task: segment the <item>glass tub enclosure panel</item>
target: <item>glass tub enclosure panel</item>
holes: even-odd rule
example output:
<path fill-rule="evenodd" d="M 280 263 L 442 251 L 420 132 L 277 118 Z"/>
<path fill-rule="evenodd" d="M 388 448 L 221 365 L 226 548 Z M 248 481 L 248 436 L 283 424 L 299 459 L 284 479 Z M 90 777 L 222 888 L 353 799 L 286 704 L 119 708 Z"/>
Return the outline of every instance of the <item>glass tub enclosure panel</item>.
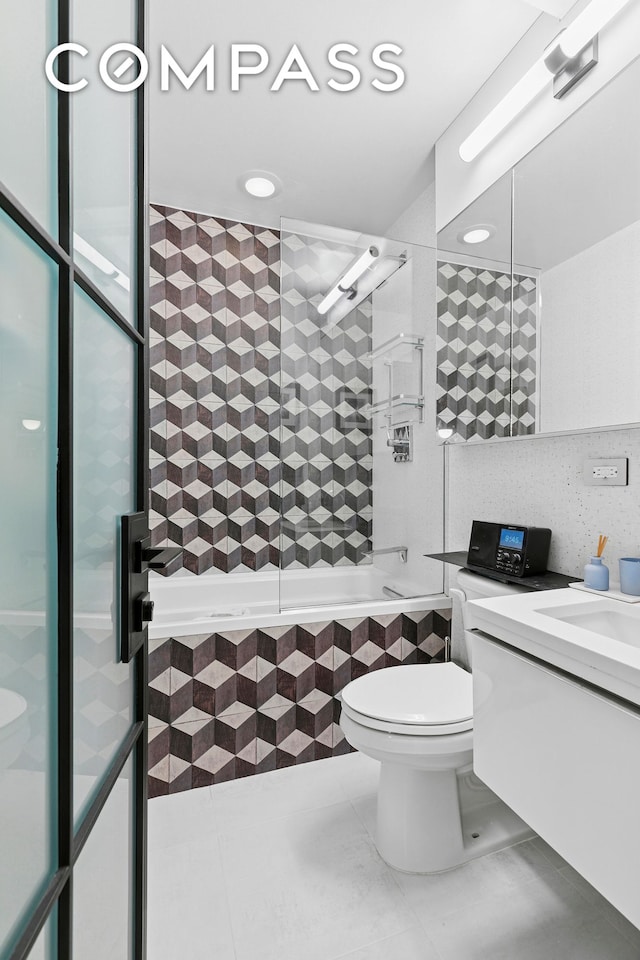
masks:
<path fill-rule="evenodd" d="M 323 298 L 362 250 L 348 233 L 321 228 L 309 233 L 293 224 L 283 223 L 281 238 L 282 281 L 281 302 L 281 532 L 280 543 L 282 572 L 336 566 L 355 567 L 371 548 L 372 502 L 371 493 L 372 457 L 372 303 L 369 295 L 352 300 L 345 296 L 325 314 Z M 284 577 L 282 602 L 286 604 Z"/>
<path fill-rule="evenodd" d="M 280 602 L 282 608 L 420 595 L 442 591 L 442 569 L 423 558 L 429 543 L 442 543 L 441 488 L 441 450 L 431 440 L 424 425 L 424 346 L 429 335 L 434 350 L 434 327 L 428 306 L 433 290 L 434 252 L 406 243 L 295 221 L 281 222 L 281 462 Z M 335 581 L 325 573 L 339 566 L 341 573 L 340 597 L 324 595 L 323 584 Z M 397 455 L 402 445 L 392 428 L 411 438 L 411 455 Z M 424 482 L 433 479 L 433 499 L 424 505 Z"/>

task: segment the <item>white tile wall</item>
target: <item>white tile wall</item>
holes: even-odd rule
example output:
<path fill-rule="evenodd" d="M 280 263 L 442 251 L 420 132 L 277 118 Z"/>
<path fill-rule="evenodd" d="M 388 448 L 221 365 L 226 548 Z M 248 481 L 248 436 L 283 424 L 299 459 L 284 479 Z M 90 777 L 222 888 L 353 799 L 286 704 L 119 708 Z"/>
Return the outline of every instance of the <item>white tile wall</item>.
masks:
<path fill-rule="evenodd" d="M 441 592 L 443 584 L 442 564 L 424 559 L 424 553 L 441 551 L 443 531 L 443 454 L 435 436 L 435 371 L 436 353 L 435 276 L 436 272 L 434 188 L 433 183 L 387 231 L 388 235 L 417 245 L 411 248 L 411 265 L 396 274 L 396 284 L 390 283 L 376 292 L 373 303 L 374 315 L 374 343 L 384 341 L 401 332 L 413 332 L 425 336 L 424 365 L 425 415 L 424 423 L 414 425 L 414 460 L 407 464 L 394 463 L 390 449 L 386 447 L 385 419 L 377 416 L 373 435 L 373 512 L 374 548 L 401 545 L 409 546 L 408 565 L 403 566 L 396 556 L 376 558 L 376 565 L 388 571 L 391 583 L 412 594 Z M 373 368 L 374 392 L 381 396 L 387 386 L 379 381 L 387 376 L 384 368 Z"/>

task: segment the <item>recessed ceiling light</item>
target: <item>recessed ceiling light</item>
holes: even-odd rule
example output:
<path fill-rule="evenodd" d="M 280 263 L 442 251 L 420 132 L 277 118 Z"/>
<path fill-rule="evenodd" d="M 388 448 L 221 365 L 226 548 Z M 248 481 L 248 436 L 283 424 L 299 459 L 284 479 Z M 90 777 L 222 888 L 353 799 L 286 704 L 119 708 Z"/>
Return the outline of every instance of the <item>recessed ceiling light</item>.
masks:
<path fill-rule="evenodd" d="M 462 242 L 469 244 L 477 244 L 486 241 L 491 235 L 491 230 L 483 227 L 481 228 L 474 228 L 465 232 L 462 236 Z"/>
<path fill-rule="evenodd" d="M 251 176 L 245 180 L 244 185 L 246 191 L 253 196 L 259 198 L 268 198 L 273 196 L 276 192 L 276 184 L 270 179 L 264 176 Z"/>

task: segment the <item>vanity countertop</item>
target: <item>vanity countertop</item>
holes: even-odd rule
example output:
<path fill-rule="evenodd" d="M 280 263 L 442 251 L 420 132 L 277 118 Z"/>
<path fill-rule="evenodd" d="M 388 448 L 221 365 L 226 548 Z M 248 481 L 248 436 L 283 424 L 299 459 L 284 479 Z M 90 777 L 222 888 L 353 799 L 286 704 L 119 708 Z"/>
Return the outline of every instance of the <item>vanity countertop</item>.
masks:
<path fill-rule="evenodd" d="M 634 606 L 604 597 L 566 589 L 544 592 L 522 594 L 469 602 L 471 626 L 545 662 L 635 704 L 640 705 L 640 604 Z"/>

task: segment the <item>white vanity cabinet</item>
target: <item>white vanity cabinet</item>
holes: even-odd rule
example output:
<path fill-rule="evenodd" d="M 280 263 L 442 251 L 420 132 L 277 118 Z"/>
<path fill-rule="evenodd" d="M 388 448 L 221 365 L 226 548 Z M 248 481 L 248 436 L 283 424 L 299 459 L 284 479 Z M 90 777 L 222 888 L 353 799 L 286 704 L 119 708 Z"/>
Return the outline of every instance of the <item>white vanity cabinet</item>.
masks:
<path fill-rule="evenodd" d="M 525 653 L 507 647 L 497 639 L 476 630 L 472 634 L 474 698 L 474 768 L 479 777 L 635 925 L 640 927 L 640 709 L 565 673 Z"/>

